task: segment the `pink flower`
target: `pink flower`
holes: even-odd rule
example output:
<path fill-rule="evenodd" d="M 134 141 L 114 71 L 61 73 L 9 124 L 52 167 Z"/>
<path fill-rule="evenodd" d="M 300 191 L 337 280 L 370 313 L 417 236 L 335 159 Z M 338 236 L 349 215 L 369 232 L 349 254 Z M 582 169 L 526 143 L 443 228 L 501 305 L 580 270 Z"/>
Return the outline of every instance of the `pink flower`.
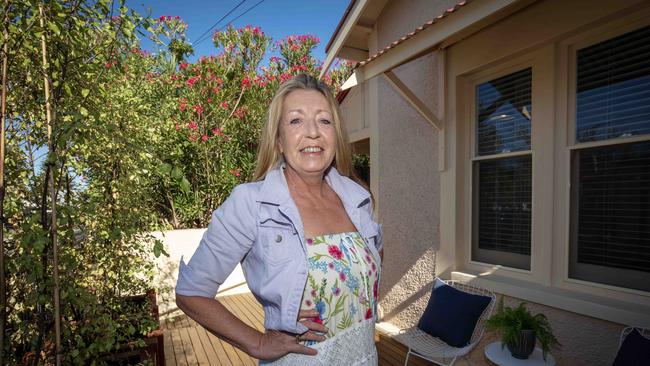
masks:
<path fill-rule="evenodd" d="M 213 128 L 212 131 L 213 134 L 216 135 L 221 136 L 223 137 L 224 135 L 220 128 Z"/>
<path fill-rule="evenodd" d="M 187 68 L 188 67 L 188 63 L 183 62 L 179 64 L 179 68 L 182 70 Z"/>
<path fill-rule="evenodd" d="M 188 128 L 191 130 L 195 130 L 197 127 L 196 123 L 193 121 L 192 121 L 188 124 Z"/>
<path fill-rule="evenodd" d="M 229 103 L 226 101 L 222 101 L 224 102 L 220 102 L 222 103 L 220 104 L 222 108 L 226 109 L 229 108 Z"/>
<path fill-rule="evenodd" d="M 246 88 L 250 87 L 251 83 L 250 78 L 246 77 L 245 76 L 242 80 L 241 86 L 245 89 Z"/>
<path fill-rule="evenodd" d="M 368 319 L 371 319 L 373 315 L 372 313 L 372 309 L 368 309 L 366 312 L 365 317 L 366 321 Z"/>
<path fill-rule="evenodd" d="M 336 287 L 333 291 L 334 296 L 339 296 L 341 292 L 340 288 L 338 287 Z"/>
<path fill-rule="evenodd" d="M 244 119 L 245 115 L 246 115 L 246 111 L 242 108 L 239 108 L 233 113 L 236 118 L 240 119 Z"/>
<path fill-rule="evenodd" d="M 317 292 L 316 289 L 312 289 L 311 293 L 310 293 L 312 297 L 316 298 L 315 297 L 317 296 Z"/>
<path fill-rule="evenodd" d="M 328 253 L 335 259 L 339 260 L 343 258 L 343 254 L 337 245 L 329 245 L 328 248 Z"/>
<path fill-rule="evenodd" d="M 334 265 L 331 261 L 328 265 L 328 268 L 333 270 L 334 269 Z"/>
<path fill-rule="evenodd" d="M 343 282 L 345 282 L 347 278 L 345 274 L 346 273 L 340 272 L 339 275 L 339 279 Z"/>
<path fill-rule="evenodd" d="M 202 142 L 206 142 L 208 140 L 208 136 L 204 134 L 203 134 L 201 138 Z"/>
<path fill-rule="evenodd" d="M 308 245 L 312 245 L 313 244 L 313 240 L 311 239 L 307 239 L 306 241 Z"/>
<path fill-rule="evenodd" d="M 194 135 L 190 135 L 188 138 L 189 140 L 193 142 L 197 140 L 198 136 Z"/>
<path fill-rule="evenodd" d="M 378 283 L 377 279 L 374 283 L 373 288 L 373 295 L 374 299 L 377 299 L 378 297 Z"/>
<path fill-rule="evenodd" d="M 175 129 L 178 130 L 180 130 L 181 127 L 180 126 L 177 122 L 175 125 Z"/>
<path fill-rule="evenodd" d="M 196 82 L 200 79 L 200 76 L 196 76 L 187 80 L 187 85 L 191 87 L 193 87 Z"/>
<path fill-rule="evenodd" d="M 193 108 L 195 112 L 199 115 L 201 115 L 203 113 L 204 109 L 199 105 L 194 105 Z"/>
<path fill-rule="evenodd" d="M 241 173 L 239 168 L 235 169 L 233 169 L 229 170 L 230 173 L 237 177 L 240 177 Z"/>
<path fill-rule="evenodd" d="M 309 307 L 313 306 L 312 305 L 312 304 L 311 300 L 305 300 L 305 305 Z"/>
<path fill-rule="evenodd" d="M 371 268 L 372 266 L 372 271 L 376 271 L 377 269 L 376 265 L 373 261 Z"/>

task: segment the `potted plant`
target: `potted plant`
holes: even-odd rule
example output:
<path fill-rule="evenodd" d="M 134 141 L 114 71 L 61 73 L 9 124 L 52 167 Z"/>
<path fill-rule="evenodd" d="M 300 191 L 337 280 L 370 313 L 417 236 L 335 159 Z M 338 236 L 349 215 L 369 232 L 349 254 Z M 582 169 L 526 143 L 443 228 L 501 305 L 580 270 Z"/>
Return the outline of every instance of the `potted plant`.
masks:
<path fill-rule="evenodd" d="M 520 303 L 516 308 L 504 307 L 503 296 L 499 300 L 497 312 L 486 321 L 486 328 L 491 331 L 494 331 L 502 337 L 502 347 L 507 346 L 513 357 L 520 359 L 527 359 L 533 351 L 535 347 L 536 339 L 540 343 L 543 354 L 544 360 L 546 360 L 546 355 L 552 345 L 560 345 L 553 333 L 551 326 L 545 315 L 540 313 L 534 315 L 525 307 L 525 303 Z"/>

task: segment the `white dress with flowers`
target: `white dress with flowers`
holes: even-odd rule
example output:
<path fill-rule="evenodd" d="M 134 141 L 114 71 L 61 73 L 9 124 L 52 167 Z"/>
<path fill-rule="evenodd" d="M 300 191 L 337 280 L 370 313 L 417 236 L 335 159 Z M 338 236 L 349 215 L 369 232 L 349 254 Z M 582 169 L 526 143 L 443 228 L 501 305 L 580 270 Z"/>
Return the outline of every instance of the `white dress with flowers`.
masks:
<path fill-rule="evenodd" d="M 328 339 L 323 342 L 306 341 L 302 343 L 319 351 L 318 356 L 309 356 L 290 354 L 272 363 L 279 365 L 376 365 L 378 361 L 374 340 L 374 323 L 378 298 L 377 293 L 380 275 L 380 265 L 371 253 L 358 231 L 318 236 L 307 240 L 308 278 L 302 298 L 301 309 L 316 309 L 321 315 L 313 321 L 324 324 L 329 330 L 324 336 Z"/>

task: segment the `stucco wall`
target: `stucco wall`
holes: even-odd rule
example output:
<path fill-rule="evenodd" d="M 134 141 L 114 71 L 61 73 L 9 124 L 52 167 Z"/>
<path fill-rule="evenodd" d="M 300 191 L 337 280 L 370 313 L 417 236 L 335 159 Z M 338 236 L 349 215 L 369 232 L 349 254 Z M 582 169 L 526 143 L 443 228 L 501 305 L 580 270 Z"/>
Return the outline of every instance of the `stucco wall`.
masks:
<path fill-rule="evenodd" d="M 385 251 L 380 293 L 383 320 L 403 327 L 418 318 L 426 302 L 434 275 L 434 250 L 439 244 L 439 177 L 437 161 L 437 151 L 438 131 L 432 126 L 382 78 L 375 79 L 377 103 L 376 124 L 378 142 L 371 167 L 378 170 L 374 193 L 379 204 L 378 218 L 383 227 Z M 453 2 L 412 1 L 402 2 L 393 1 L 388 3 L 378 18 L 374 36 L 377 48 L 381 48 L 439 14 Z M 395 73 L 432 111 L 437 112 L 437 64 L 435 55 L 429 54 L 395 69 Z"/>

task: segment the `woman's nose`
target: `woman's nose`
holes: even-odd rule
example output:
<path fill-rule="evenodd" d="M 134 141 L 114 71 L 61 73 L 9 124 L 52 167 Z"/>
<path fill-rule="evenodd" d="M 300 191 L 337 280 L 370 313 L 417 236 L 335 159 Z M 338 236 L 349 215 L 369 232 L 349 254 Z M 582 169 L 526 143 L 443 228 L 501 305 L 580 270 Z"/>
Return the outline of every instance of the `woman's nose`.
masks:
<path fill-rule="evenodd" d="M 306 132 L 308 137 L 310 137 L 314 138 L 318 137 L 320 133 L 319 131 L 319 127 L 317 121 L 314 119 L 309 119 L 306 124 L 307 131 Z"/>

